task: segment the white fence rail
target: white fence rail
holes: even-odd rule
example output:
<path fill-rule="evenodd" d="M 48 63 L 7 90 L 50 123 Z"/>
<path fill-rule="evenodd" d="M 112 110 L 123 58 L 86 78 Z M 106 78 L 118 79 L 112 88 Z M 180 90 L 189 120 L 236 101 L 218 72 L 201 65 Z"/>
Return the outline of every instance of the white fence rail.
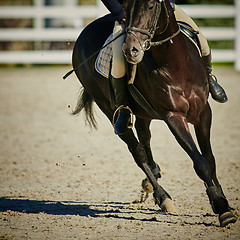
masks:
<path fill-rule="evenodd" d="M 107 12 L 102 3 L 98 0 L 96 5 L 88 6 L 76 6 L 74 1 L 69 1 L 67 6 L 44 6 L 42 0 L 34 0 L 35 6 L 4 6 L 0 7 L 0 19 L 9 19 L 30 18 L 34 20 L 33 28 L 8 29 L 4 28 L 0 28 L 0 44 L 4 41 L 20 41 L 24 42 L 35 41 L 43 41 L 66 42 L 75 41 L 84 26 L 84 18 L 96 18 L 103 15 Z M 192 17 L 197 18 L 234 18 L 235 22 L 235 27 L 231 28 L 221 27 L 202 27 L 201 30 L 208 40 L 233 40 L 235 44 L 234 49 L 212 49 L 213 55 L 213 61 L 218 62 L 234 62 L 236 70 L 240 70 L 240 0 L 235 0 L 235 5 L 184 5 L 180 6 Z M 71 63 L 71 50 L 36 50 L 34 51 L 0 51 L 0 63 L 49 63 L 66 64 Z M 44 28 L 44 20 L 45 18 L 55 19 L 53 18 L 64 19 L 71 23 L 72 27 L 64 28 Z"/>

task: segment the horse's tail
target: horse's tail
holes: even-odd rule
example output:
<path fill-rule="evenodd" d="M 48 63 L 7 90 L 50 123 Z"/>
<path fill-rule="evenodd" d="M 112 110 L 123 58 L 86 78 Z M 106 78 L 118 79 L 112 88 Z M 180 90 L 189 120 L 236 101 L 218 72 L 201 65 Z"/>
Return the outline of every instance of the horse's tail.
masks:
<path fill-rule="evenodd" d="M 91 127 L 97 128 L 97 123 L 94 116 L 93 107 L 93 103 L 94 101 L 92 97 L 86 92 L 84 88 L 83 89 L 80 94 L 78 100 L 77 104 L 74 111 L 71 113 L 74 115 L 78 115 L 84 108 L 86 119 L 86 121 L 90 126 Z"/>

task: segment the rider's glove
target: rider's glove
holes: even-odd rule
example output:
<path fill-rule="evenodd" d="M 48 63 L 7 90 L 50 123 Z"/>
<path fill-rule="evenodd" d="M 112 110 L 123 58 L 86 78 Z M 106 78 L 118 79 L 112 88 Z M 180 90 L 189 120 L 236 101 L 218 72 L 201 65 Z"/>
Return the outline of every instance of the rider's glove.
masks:
<path fill-rule="evenodd" d="M 126 24 L 126 18 L 125 17 L 123 18 L 122 19 L 118 21 L 120 25 L 121 24 Z"/>

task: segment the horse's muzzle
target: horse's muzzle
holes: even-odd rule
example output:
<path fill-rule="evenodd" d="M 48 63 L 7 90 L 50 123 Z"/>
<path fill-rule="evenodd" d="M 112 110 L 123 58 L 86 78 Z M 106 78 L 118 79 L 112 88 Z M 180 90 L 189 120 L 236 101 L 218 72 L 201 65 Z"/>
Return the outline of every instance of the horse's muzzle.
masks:
<path fill-rule="evenodd" d="M 144 55 L 144 53 L 141 49 L 140 45 L 139 44 L 135 44 L 130 42 L 131 43 L 124 43 L 122 48 L 124 55 L 129 63 L 133 64 L 137 64 L 137 63 L 141 62 Z"/>

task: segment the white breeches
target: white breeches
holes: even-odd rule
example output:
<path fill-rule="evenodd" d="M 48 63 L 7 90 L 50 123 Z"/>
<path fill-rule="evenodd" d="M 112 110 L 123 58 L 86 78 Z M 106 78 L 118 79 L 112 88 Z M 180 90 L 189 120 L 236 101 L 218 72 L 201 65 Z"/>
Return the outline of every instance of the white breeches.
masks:
<path fill-rule="evenodd" d="M 208 43 L 206 39 L 200 31 L 198 27 L 194 21 L 182 10 L 179 6 L 175 5 L 175 16 L 177 21 L 181 21 L 186 23 L 190 25 L 194 30 L 199 32 L 199 34 L 198 35 L 201 47 L 201 50 L 202 56 L 206 56 L 210 54 L 210 49 Z"/>
<path fill-rule="evenodd" d="M 111 75 L 115 78 L 120 78 L 124 76 L 125 76 L 126 72 L 124 60 L 124 56 L 122 50 L 122 46 L 124 42 L 125 38 L 125 35 L 123 35 L 120 37 L 112 43 L 113 56 L 112 65 Z M 125 26 L 124 24 L 120 24 L 116 21 L 114 26 L 113 33 L 113 38 L 114 38 L 124 31 Z"/>

